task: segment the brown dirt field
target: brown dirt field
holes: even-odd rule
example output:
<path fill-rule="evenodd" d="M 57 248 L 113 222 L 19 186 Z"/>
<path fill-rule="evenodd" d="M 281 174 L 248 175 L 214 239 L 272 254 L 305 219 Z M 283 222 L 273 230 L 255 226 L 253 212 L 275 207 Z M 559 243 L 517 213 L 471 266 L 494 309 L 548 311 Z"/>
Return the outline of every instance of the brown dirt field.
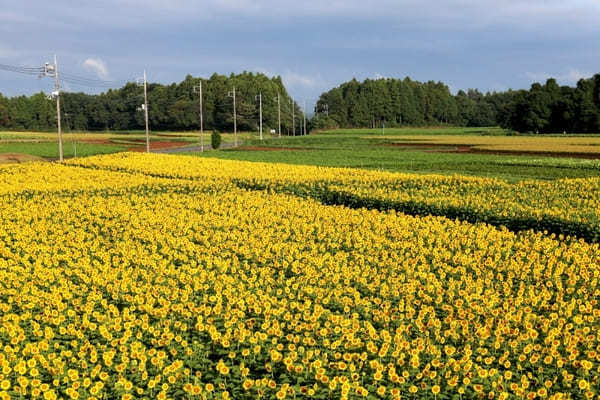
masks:
<path fill-rule="evenodd" d="M 163 141 L 154 141 L 150 140 L 150 149 L 152 150 L 165 149 L 170 148 L 185 147 L 191 143 L 185 142 Z M 136 152 L 145 152 L 146 150 L 145 141 L 139 140 L 140 145 L 138 146 L 128 148 L 127 151 Z"/>
<path fill-rule="evenodd" d="M 109 139 L 87 139 L 78 141 L 79 142 L 91 144 L 112 144 L 114 145 L 115 143 L 110 141 Z"/>
<path fill-rule="evenodd" d="M 538 151 L 520 151 L 498 150 L 485 150 L 477 149 L 472 146 L 465 145 L 437 144 L 434 143 L 425 145 L 421 143 L 391 143 L 389 144 L 385 144 L 386 147 L 392 147 L 418 149 L 422 149 L 427 152 L 448 153 L 473 154 L 502 155 L 525 156 L 533 156 L 552 157 L 569 158 L 592 159 L 600 159 L 600 154 L 589 153 Z"/>
<path fill-rule="evenodd" d="M 4 153 L 0 155 L 0 164 L 19 163 L 29 162 L 36 161 L 44 161 L 43 158 L 25 154 L 17 153 Z"/>
<path fill-rule="evenodd" d="M 242 146 L 235 149 L 237 150 L 252 151 L 307 151 L 311 149 L 302 148 L 284 147 L 278 147 L 256 146 Z"/>

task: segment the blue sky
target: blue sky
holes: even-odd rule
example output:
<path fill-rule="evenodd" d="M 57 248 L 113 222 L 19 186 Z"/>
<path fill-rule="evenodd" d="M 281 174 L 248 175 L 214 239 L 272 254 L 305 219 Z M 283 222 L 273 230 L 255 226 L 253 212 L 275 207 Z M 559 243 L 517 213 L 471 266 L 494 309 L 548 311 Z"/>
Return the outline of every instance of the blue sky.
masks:
<path fill-rule="evenodd" d="M 477 0 L 439 0 L 426 2 L 414 0 L 254 0 L 144 0 L 53 0 L 0 0 L 0 64 L 37 66 L 57 55 L 62 70 L 84 77 L 112 80 L 133 80 L 147 70 L 150 81 L 168 83 L 180 81 L 189 73 L 195 76 L 209 76 L 214 72 L 225 74 L 247 70 L 282 76 L 288 88 L 298 101 L 306 98 L 310 104 L 324 91 L 352 78 L 405 77 L 421 80 L 444 81 L 454 91 L 462 89 L 500 90 L 526 88 L 533 82 L 554 76 L 563 84 L 574 84 L 580 77 L 589 77 L 600 70 L 600 1 L 596 0 Z M 52 81 L 0 71 L 0 92 L 10 96 L 50 90 Z M 73 86 L 66 89 L 93 92 L 98 89 Z"/>

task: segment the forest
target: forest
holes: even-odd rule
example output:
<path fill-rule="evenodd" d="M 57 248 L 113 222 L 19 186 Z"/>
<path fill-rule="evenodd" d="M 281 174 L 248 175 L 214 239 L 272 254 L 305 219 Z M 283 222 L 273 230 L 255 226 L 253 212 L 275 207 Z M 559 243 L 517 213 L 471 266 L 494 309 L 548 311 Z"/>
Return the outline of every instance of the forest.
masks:
<path fill-rule="evenodd" d="M 556 79 L 548 79 L 545 84 L 535 83 L 527 90 L 513 90 L 483 93 L 476 89 L 461 90 L 454 96 L 448 86 L 441 82 L 385 78 L 360 82 L 354 79 L 322 94 L 314 107 L 314 115 L 309 124 L 310 129 L 453 125 L 470 127 L 489 126 L 500 126 L 512 131 L 527 133 L 600 133 L 600 73 L 589 79 L 581 79 L 574 87 L 558 85 Z M 303 111 L 289 95 L 280 77 L 271 77 L 258 73 L 246 72 L 228 76 L 215 74 L 203 81 L 204 128 L 233 132 L 233 100 L 229 95 L 235 86 L 238 131 L 256 131 L 259 123 L 259 108 L 257 94 L 262 93 L 264 129 L 276 129 L 278 122 L 278 94 L 281 106 L 282 133 L 290 135 L 294 122 L 299 133 Z M 135 83 L 129 83 L 119 89 L 112 89 L 97 95 L 65 92 L 61 94 L 63 111 L 63 124 L 66 129 L 89 131 L 112 130 L 119 131 L 143 129 L 144 116 L 140 109 L 143 99 L 143 89 Z M 201 80 L 188 75 L 181 83 L 168 85 L 152 83 L 148 87 L 150 127 L 154 130 L 195 130 L 199 128 L 199 98 L 193 89 Z M 55 105 L 43 92 L 31 96 L 5 97 L 0 94 L 0 129 L 19 130 L 54 130 L 56 125 Z"/>
<path fill-rule="evenodd" d="M 296 132 L 299 132 L 302 110 L 290 97 L 280 77 L 270 78 L 263 74 L 245 73 L 227 76 L 214 74 L 208 79 L 202 80 L 203 94 L 203 120 L 205 129 L 215 129 L 223 131 L 233 131 L 233 98 L 228 95 L 236 88 L 237 129 L 241 131 L 257 130 L 259 122 L 259 106 L 258 95 L 262 92 L 263 122 L 265 128 L 278 129 L 278 94 L 280 98 L 282 133 L 292 132 L 292 106 L 295 114 Z M 144 115 L 140 107 L 144 103 L 143 88 L 135 83 L 128 83 L 121 88 L 109 90 L 97 95 L 66 92 L 61 93 L 62 122 L 65 129 L 88 131 L 112 130 L 119 131 L 144 129 Z M 149 121 L 151 129 L 168 131 L 199 130 L 199 96 L 193 89 L 201 80 L 188 75 L 181 83 L 166 85 L 152 83 L 148 84 Z M 21 96 L 9 98 L 0 95 L 0 128 L 14 130 L 54 130 L 56 126 L 56 113 L 55 102 L 49 99 L 45 93 L 38 93 L 31 96 Z"/>
<path fill-rule="evenodd" d="M 460 90 L 456 95 L 452 95 L 448 86 L 440 82 L 431 81 L 423 83 L 406 78 L 402 80 L 396 79 L 385 79 L 358 81 L 354 79 L 322 94 L 316 105 L 317 115 L 313 121 L 313 126 L 325 128 L 341 127 L 345 128 L 399 126 L 453 125 L 474 127 L 479 126 L 501 126 L 509 130 L 527 133 L 600 133 L 600 73 L 589 79 L 581 79 L 575 87 L 559 86 L 555 79 L 548 79 L 545 84 L 534 83 L 529 90 L 510 90 L 502 92 L 482 93 L 476 89 Z"/>
<path fill-rule="evenodd" d="M 470 89 L 466 92 L 462 90 L 453 96 L 448 86 L 441 82 L 428 81 L 424 83 L 407 78 L 402 80 L 389 78 L 373 80 L 367 79 L 363 83 L 354 79 L 322 94 L 316 105 L 317 115 L 313 122 L 314 127 L 332 128 L 337 127 L 351 128 L 358 127 L 380 127 L 384 125 L 389 127 L 410 126 L 455 125 L 472 127 L 477 126 L 493 126 L 498 124 L 500 112 L 511 100 L 515 93 L 511 92 L 483 94 L 475 89 Z"/>
<path fill-rule="evenodd" d="M 580 79 L 575 87 L 559 86 L 555 79 L 548 79 L 545 84 L 534 83 L 528 91 L 523 90 L 515 93 L 511 101 L 503 109 L 498 123 L 502 126 L 520 132 L 549 133 L 600 133 L 600 74 L 596 74 L 591 79 Z"/>

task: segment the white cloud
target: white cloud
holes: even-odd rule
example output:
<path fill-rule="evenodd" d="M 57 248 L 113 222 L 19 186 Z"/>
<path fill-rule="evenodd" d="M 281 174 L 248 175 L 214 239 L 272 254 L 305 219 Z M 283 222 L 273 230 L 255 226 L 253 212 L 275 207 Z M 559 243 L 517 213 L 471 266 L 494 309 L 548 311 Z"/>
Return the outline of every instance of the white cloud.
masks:
<path fill-rule="evenodd" d="M 263 68 L 254 68 L 254 71 L 261 73 L 271 77 L 280 76 L 285 85 L 292 88 L 297 88 L 302 89 L 313 88 L 322 86 L 323 82 L 322 78 L 318 74 L 313 76 L 299 73 L 288 70 L 286 70 L 282 73 L 276 73 L 270 70 Z"/>
<path fill-rule="evenodd" d="M 556 79 L 558 83 L 572 85 L 576 83 L 581 79 L 592 77 L 593 73 L 583 72 L 576 68 L 572 68 L 563 73 L 553 73 L 555 74 L 544 72 L 527 72 L 524 74 L 527 78 L 537 82 L 544 83 L 547 79 L 552 78 Z"/>
<path fill-rule="evenodd" d="M 286 86 L 297 87 L 314 87 L 317 83 L 315 78 L 307 75 L 303 75 L 298 73 L 287 71 L 281 76 Z"/>
<path fill-rule="evenodd" d="M 89 58 L 84 61 L 82 65 L 86 70 L 94 72 L 99 78 L 104 79 L 109 79 L 109 72 L 106 63 L 102 60 L 98 58 Z"/>

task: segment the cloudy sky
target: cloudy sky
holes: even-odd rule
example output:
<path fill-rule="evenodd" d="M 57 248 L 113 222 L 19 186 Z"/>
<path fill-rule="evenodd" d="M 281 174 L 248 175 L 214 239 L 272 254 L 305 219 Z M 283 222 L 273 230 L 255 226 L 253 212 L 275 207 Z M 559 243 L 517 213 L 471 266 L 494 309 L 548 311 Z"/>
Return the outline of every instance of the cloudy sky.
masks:
<path fill-rule="evenodd" d="M 564 84 L 574 84 L 578 79 L 600 72 L 600 0 L 434 0 L 427 2 L 416 0 L 138 0 L 0 0 L 0 64 L 38 67 L 57 53 L 61 69 L 73 75 L 104 80 L 133 80 L 147 70 L 150 81 L 165 83 L 180 81 L 189 73 L 195 76 L 209 76 L 214 72 L 225 74 L 247 70 L 282 76 L 292 94 L 298 99 L 313 101 L 322 92 L 352 78 L 393 77 L 443 81 L 453 90 L 471 88 L 498 90 L 526 88 L 533 82 L 552 76 Z M 0 71 L 0 92 L 10 96 L 51 89 L 51 81 Z M 92 87 L 71 86 L 71 90 L 95 91 Z"/>

